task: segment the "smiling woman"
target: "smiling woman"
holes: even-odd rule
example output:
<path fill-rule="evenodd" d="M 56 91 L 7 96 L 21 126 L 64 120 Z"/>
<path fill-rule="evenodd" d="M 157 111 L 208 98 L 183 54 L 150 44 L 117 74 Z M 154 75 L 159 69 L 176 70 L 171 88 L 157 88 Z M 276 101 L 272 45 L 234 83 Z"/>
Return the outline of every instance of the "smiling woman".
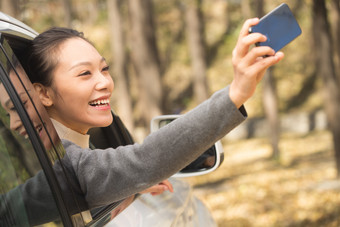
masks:
<path fill-rule="evenodd" d="M 58 55 L 58 63 L 52 73 L 45 74 L 52 76 L 52 86 L 47 86 L 39 81 L 33 81 L 36 90 L 40 96 L 42 102 L 46 108 L 50 116 L 67 127 L 82 134 L 86 134 L 89 129 L 93 127 L 104 127 L 109 125 L 112 121 L 111 109 L 109 103 L 109 99 L 112 93 L 114 85 L 111 77 L 109 73 L 109 68 L 105 60 L 90 43 L 80 38 L 73 38 L 65 41 L 59 45 L 57 53 Z"/>
<path fill-rule="evenodd" d="M 84 38 L 83 34 L 72 29 L 60 28 L 52 28 L 35 38 L 30 50 L 26 67 L 34 87 L 47 111 L 61 139 L 66 139 L 74 143 L 83 148 L 89 148 L 89 135 L 87 135 L 88 130 L 95 127 L 104 127 L 108 126 L 112 123 L 113 119 L 111 112 L 110 99 L 114 88 L 114 84 L 109 71 L 109 67 L 105 60 L 88 40 Z M 150 193 L 156 195 L 168 190 L 172 192 L 173 190 L 172 186 L 168 180 L 163 180 L 162 182 L 142 191 L 141 193 Z"/>
<path fill-rule="evenodd" d="M 28 51 L 27 61 L 25 67 L 34 87 L 53 122 L 66 150 L 66 154 L 63 163 L 75 180 L 73 186 L 84 195 L 89 209 L 109 204 L 132 195 L 141 191 L 153 194 L 161 193 L 167 190 L 172 191 L 172 185 L 166 179 L 189 164 L 245 119 L 246 114 L 243 103 L 252 96 L 258 83 L 262 78 L 266 69 L 270 66 L 275 64 L 284 57 L 282 53 L 275 53 L 270 47 L 259 47 L 249 48 L 256 43 L 265 40 L 265 36 L 258 34 L 248 34 L 248 28 L 258 23 L 259 19 L 250 19 L 245 22 L 241 31 L 238 42 L 233 52 L 234 78 L 231 85 L 217 92 L 210 98 L 191 111 L 146 137 L 143 143 L 104 149 L 90 149 L 88 130 L 93 127 L 101 127 L 110 125 L 113 121 L 109 101 L 114 85 L 109 73 L 105 60 L 82 34 L 74 30 L 65 28 L 53 28 L 42 33 L 35 38 Z M 265 55 L 271 55 L 266 58 L 261 58 Z"/>

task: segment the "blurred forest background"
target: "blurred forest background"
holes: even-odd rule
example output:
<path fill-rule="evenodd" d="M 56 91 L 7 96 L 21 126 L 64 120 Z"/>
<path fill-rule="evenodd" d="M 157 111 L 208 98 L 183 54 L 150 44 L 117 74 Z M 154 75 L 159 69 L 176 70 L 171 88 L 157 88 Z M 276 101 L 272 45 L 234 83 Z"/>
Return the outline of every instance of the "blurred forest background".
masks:
<path fill-rule="evenodd" d="M 188 180 L 195 186 L 197 195 L 207 203 L 220 226 L 340 226 L 340 185 L 339 181 L 340 157 L 340 22 L 340 0 L 286 0 L 302 28 L 302 35 L 283 49 L 285 58 L 268 72 L 252 99 L 245 104 L 250 118 L 224 139 L 225 162 L 216 173 Z M 112 104 L 137 141 L 141 141 L 148 133 L 150 119 L 161 114 L 176 114 L 186 112 L 232 81 L 233 75 L 231 53 L 236 43 L 240 28 L 247 18 L 263 16 L 283 2 L 274 0 L 77 0 L 1 0 L 0 10 L 18 19 L 40 32 L 52 26 L 68 26 L 84 32 L 110 64 L 115 86 Z"/>

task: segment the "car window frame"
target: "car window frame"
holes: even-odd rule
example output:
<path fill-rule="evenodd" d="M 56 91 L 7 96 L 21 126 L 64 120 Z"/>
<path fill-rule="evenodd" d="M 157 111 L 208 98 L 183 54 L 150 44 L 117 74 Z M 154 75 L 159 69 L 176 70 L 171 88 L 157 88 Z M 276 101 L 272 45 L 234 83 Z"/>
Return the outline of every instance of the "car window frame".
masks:
<path fill-rule="evenodd" d="M 61 220 L 65 226 L 73 226 L 73 223 L 70 212 L 68 210 L 64 201 L 63 194 L 56 176 L 54 171 L 52 167 L 52 164 L 44 146 L 38 135 L 20 98 L 15 88 L 10 80 L 9 76 L 0 60 L 0 80 L 4 86 L 13 104 L 16 109 L 19 116 L 25 128 L 31 142 L 32 146 L 39 161 L 46 177 L 48 184 L 50 185 L 51 191 L 54 197 L 60 216 Z M 9 57 L 7 52 L 4 48 L 2 44 L 5 37 L 1 32 L 0 35 L 0 49 L 1 53 L 6 57 L 6 61 L 9 63 L 10 67 L 14 69 L 12 62 Z"/>

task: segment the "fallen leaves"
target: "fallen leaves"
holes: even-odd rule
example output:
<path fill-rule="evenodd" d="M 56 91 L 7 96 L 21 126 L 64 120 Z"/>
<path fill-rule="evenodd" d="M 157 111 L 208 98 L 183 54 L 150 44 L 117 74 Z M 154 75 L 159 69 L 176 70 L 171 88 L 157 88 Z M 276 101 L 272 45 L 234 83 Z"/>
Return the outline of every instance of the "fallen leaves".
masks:
<path fill-rule="evenodd" d="M 212 212 L 220 227 L 229 226 L 255 227 L 262 226 L 340 226 L 340 181 L 336 180 L 336 172 L 332 148 L 332 141 L 330 133 L 326 131 L 319 131 L 304 135 L 283 135 L 280 142 L 281 159 L 280 163 L 270 160 L 271 149 L 266 140 L 257 138 L 239 141 L 224 141 L 225 159 L 221 167 L 212 174 L 188 179 L 194 187 L 195 194 L 205 202 Z"/>

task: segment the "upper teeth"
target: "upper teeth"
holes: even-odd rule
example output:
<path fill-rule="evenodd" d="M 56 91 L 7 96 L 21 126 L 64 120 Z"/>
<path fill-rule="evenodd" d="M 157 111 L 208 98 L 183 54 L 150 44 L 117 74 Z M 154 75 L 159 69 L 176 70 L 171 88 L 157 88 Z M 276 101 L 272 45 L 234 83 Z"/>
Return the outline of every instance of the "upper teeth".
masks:
<path fill-rule="evenodd" d="M 89 104 L 94 105 L 105 104 L 109 104 L 109 99 L 104 99 L 102 100 L 98 100 L 89 102 Z"/>

